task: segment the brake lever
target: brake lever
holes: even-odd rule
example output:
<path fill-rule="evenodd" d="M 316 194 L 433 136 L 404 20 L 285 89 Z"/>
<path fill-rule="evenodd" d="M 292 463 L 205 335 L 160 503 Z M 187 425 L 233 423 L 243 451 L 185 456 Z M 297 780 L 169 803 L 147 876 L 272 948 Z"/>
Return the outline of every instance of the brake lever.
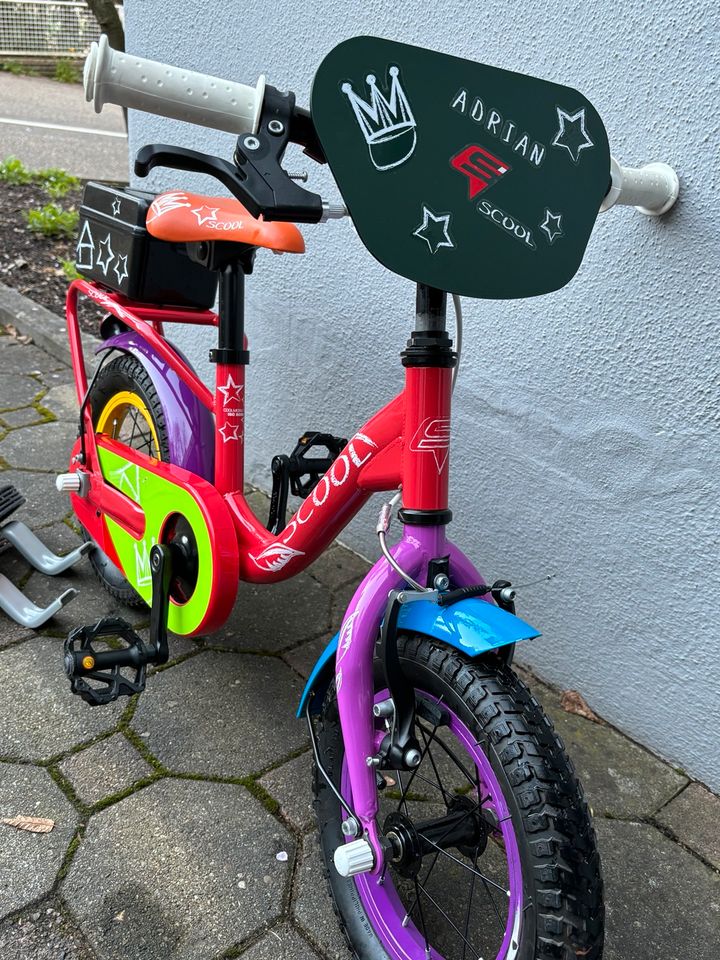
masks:
<path fill-rule="evenodd" d="M 271 87 L 266 87 L 263 105 L 256 133 L 238 137 L 233 163 L 189 149 L 159 144 L 145 146 L 138 152 L 135 162 L 135 174 L 143 178 L 157 165 L 208 175 L 218 180 L 244 205 L 251 215 L 273 221 L 316 223 L 323 219 L 325 210 L 322 198 L 292 181 L 280 164 L 294 125 L 294 137 L 312 148 L 308 118 L 303 127 L 292 94 L 283 94 Z"/>
<path fill-rule="evenodd" d="M 256 201 L 243 185 L 243 181 L 247 179 L 247 174 L 234 164 L 217 157 L 186 148 L 162 144 L 151 144 L 143 147 L 138 151 L 134 165 L 135 175 L 144 178 L 156 167 L 165 167 L 208 175 L 220 181 L 246 208 L 252 216 L 257 217 L 263 213 L 263 203 Z M 267 197 L 261 198 L 267 203 Z"/>

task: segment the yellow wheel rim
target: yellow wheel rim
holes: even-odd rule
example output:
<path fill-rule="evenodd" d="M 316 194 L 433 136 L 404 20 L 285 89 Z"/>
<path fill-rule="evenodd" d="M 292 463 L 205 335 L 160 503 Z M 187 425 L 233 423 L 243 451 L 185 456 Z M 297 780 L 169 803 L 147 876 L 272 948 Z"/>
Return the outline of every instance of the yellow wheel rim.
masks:
<path fill-rule="evenodd" d="M 97 421 L 96 432 L 105 434 L 157 459 L 162 459 L 157 431 L 150 411 L 140 396 L 131 391 L 120 391 L 112 396 L 104 406 Z"/>

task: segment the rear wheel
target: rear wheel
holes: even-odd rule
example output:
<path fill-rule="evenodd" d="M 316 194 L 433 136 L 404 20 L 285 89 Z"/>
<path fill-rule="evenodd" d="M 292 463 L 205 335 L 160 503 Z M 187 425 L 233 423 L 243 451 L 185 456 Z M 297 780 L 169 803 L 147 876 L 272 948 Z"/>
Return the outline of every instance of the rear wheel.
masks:
<path fill-rule="evenodd" d="M 402 669 L 415 688 L 418 707 L 415 732 L 422 749 L 422 763 L 411 773 L 388 769 L 380 772 L 387 785 L 379 795 L 378 823 L 393 846 L 393 856 L 382 879 L 368 874 L 344 880 L 333 867 L 333 852 L 346 839 L 341 832 L 343 812 L 323 778 L 316 772 L 315 789 L 323 855 L 336 912 L 355 956 L 361 960 L 574 960 L 578 957 L 601 960 L 603 947 L 603 911 L 600 863 L 588 810 L 561 741 L 529 691 L 508 667 L 475 662 L 425 636 L 401 637 L 399 645 Z M 328 693 L 319 725 L 320 749 L 333 780 L 347 798 L 351 799 L 334 691 Z M 376 703 L 388 696 L 378 683 Z"/>
<path fill-rule="evenodd" d="M 95 430 L 159 460 L 169 460 L 168 434 L 161 404 L 152 380 L 141 362 L 130 354 L 123 354 L 114 358 L 102 368 L 90 394 L 90 401 Z M 145 602 L 106 554 L 98 546 L 88 555 L 94 571 L 103 586 L 111 596 L 132 607 L 144 606 Z M 83 531 L 85 538 L 91 540 L 87 532 Z"/>

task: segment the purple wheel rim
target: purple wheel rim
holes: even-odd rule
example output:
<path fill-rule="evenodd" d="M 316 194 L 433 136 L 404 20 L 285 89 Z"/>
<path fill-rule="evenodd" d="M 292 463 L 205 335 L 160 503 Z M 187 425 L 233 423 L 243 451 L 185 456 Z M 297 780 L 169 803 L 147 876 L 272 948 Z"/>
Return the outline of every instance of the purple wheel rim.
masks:
<path fill-rule="evenodd" d="M 495 813 L 504 844 L 507 861 L 509 890 L 507 919 L 503 940 L 494 960 L 513 960 L 518 954 L 522 915 L 522 872 L 518 845 L 508 806 L 499 783 L 488 758 L 462 720 L 443 701 L 443 706 L 450 716 L 449 728 L 477 767 L 484 790 L 490 795 L 491 801 L 484 806 Z M 364 909 L 377 936 L 392 960 L 416 960 L 420 957 L 425 958 L 425 939 L 413 921 L 403 926 L 406 910 L 388 870 L 382 885 L 373 874 L 362 874 L 355 877 L 354 882 Z M 341 789 L 344 796 L 352 800 L 346 762 L 343 758 Z M 431 945 L 429 957 L 433 960 L 445 960 Z M 440 699 L 422 691 L 417 691 L 427 700 L 438 703 Z M 387 691 L 376 694 L 376 701 L 386 699 Z"/>

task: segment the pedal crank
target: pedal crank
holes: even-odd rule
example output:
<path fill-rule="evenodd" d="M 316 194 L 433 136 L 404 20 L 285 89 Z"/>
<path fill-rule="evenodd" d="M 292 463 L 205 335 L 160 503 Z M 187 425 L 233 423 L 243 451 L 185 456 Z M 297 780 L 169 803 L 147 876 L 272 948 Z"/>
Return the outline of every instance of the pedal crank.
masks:
<path fill-rule="evenodd" d="M 173 547 L 165 544 L 155 544 L 150 551 L 150 563 L 152 582 L 152 600 L 148 644 L 144 641 L 124 619 L 117 617 L 103 618 L 93 625 L 78 627 L 71 632 L 65 642 L 65 669 L 71 684 L 71 690 L 92 706 L 112 703 L 121 696 L 130 696 L 142 692 L 145 688 L 147 666 L 165 663 L 169 657 L 167 625 L 173 567 Z M 104 638 L 115 638 L 125 644 L 121 649 L 97 650 L 95 644 Z"/>
<path fill-rule="evenodd" d="M 348 443 L 346 439 L 315 431 L 306 431 L 300 439 L 290 455 L 279 455 L 273 458 L 271 466 L 273 481 L 269 518 L 267 527 L 270 532 L 276 535 L 285 529 L 288 493 L 304 499 L 309 495 Z M 326 456 L 319 456 L 309 454 L 312 449 L 325 450 Z"/>

